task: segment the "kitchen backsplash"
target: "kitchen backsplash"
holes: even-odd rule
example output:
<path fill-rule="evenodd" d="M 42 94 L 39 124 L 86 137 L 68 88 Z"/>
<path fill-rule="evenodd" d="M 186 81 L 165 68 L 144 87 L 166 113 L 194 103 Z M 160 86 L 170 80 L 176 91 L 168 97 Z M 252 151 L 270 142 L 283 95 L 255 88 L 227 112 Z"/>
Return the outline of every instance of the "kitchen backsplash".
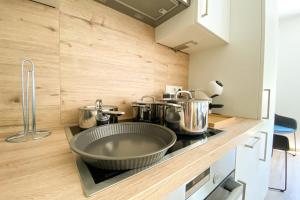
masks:
<path fill-rule="evenodd" d="M 0 108 L 1 112 L 0 119 L 0 134 L 9 133 L 12 126 L 21 129 L 22 123 L 21 98 L 20 65 L 23 58 L 29 58 L 33 60 L 36 66 L 37 96 L 37 119 L 38 127 L 54 127 L 77 123 L 78 113 L 78 107 L 85 105 L 93 105 L 97 98 L 101 98 L 105 104 L 119 105 L 119 109 L 127 113 L 123 118 L 131 118 L 131 112 L 130 104 L 144 95 L 161 96 L 166 84 L 187 86 L 189 55 L 176 52 L 154 42 L 154 28 L 102 5 L 93 0 L 78 1 L 74 0 L 60 0 L 60 9 L 55 9 L 26 0 L 13 0 L 9 1 L 0 1 Z"/>

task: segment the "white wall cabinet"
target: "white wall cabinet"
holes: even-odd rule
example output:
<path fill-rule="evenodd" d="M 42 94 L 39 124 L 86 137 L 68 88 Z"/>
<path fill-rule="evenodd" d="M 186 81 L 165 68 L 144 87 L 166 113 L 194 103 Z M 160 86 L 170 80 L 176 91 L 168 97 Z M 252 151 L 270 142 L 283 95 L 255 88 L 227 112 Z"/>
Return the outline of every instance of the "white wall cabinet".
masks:
<path fill-rule="evenodd" d="M 155 36 L 156 42 L 170 47 L 179 50 L 189 53 L 199 50 L 219 45 L 223 45 L 229 42 L 229 32 L 230 10 L 230 0 L 191 0 L 191 6 L 162 24 L 155 28 Z"/>
<path fill-rule="evenodd" d="M 223 40 L 227 42 L 229 42 L 229 24 L 230 18 L 229 20 L 230 10 L 230 0 L 198 0 L 198 8 L 197 23 L 198 23 L 214 34 L 219 37 Z"/>

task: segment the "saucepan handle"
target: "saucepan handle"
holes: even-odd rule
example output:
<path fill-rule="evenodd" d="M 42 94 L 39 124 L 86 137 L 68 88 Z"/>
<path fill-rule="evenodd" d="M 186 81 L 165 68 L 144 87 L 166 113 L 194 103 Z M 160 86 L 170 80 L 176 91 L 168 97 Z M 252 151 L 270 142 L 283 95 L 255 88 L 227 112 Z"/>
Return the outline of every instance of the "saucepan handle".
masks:
<path fill-rule="evenodd" d="M 181 91 L 177 91 L 175 97 L 175 99 L 178 99 L 178 95 L 181 94 L 187 94 L 190 100 L 191 98 L 192 100 L 192 95 L 190 91 L 183 90 Z"/>
<path fill-rule="evenodd" d="M 115 115 L 120 116 L 125 114 L 125 112 L 119 111 L 101 111 L 105 114 L 111 115 Z"/>
<path fill-rule="evenodd" d="M 182 106 L 178 104 L 172 103 L 167 103 L 165 104 L 167 108 L 170 107 L 182 108 Z"/>
<path fill-rule="evenodd" d="M 153 100 L 151 101 L 154 102 L 155 102 L 155 97 L 153 96 L 144 96 L 141 98 L 141 102 L 144 102 L 144 99 L 148 98 Z"/>

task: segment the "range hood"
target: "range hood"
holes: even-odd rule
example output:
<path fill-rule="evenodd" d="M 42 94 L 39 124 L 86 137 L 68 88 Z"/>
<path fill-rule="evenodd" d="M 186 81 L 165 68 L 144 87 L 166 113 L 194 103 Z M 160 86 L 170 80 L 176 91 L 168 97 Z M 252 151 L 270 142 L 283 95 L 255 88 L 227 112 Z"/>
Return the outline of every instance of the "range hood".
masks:
<path fill-rule="evenodd" d="M 101 3 L 118 11 L 135 18 L 154 27 L 155 27 L 172 17 L 183 10 L 190 6 L 190 0 L 95 0 Z"/>

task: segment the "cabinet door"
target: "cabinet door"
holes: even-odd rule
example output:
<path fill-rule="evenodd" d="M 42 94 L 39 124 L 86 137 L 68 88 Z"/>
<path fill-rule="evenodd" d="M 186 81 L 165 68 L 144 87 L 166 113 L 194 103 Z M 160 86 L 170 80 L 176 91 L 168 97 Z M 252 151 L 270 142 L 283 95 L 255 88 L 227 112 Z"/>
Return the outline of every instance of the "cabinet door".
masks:
<path fill-rule="evenodd" d="M 260 176 L 260 180 L 258 183 L 258 189 L 257 193 L 259 197 L 258 199 L 264 199 L 267 193 L 269 184 L 269 179 L 271 167 L 271 157 L 273 138 L 274 117 L 275 109 L 276 84 L 277 64 L 277 50 L 278 46 L 277 42 L 278 28 L 278 21 L 277 4 L 272 0 L 265 0 L 261 2 L 265 5 L 263 5 L 263 11 L 262 15 L 264 16 L 263 39 L 263 73 L 262 96 L 261 117 L 264 121 L 263 126 L 258 130 L 264 139 L 262 146 L 263 146 L 260 155 L 259 170 Z"/>
<path fill-rule="evenodd" d="M 210 31 L 214 34 L 220 37 L 224 40 L 228 42 L 229 40 L 229 33 L 230 11 L 230 0 L 198 0 L 198 11 L 197 22 L 199 23 Z"/>
<path fill-rule="evenodd" d="M 269 184 L 269 179 L 271 168 L 271 155 L 272 151 L 273 133 L 273 123 L 270 123 L 270 120 L 268 120 L 263 123 L 262 127 L 260 127 L 258 134 L 260 134 L 262 142 L 261 141 L 261 146 L 259 155 L 259 159 L 258 170 L 260 179 L 257 185 L 257 191 L 258 199 L 264 199 L 267 193 Z"/>
<path fill-rule="evenodd" d="M 259 172 L 258 174 L 259 167 L 259 163 L 261 143 L 261 137 L 259 137 L 256 133 L 255 135 L 249 138 L 245 144 L 237 146 L 236 166 L 236 170 L 235 179 L 244 183 L 245 183 L 245 200 L 250 200 L 259 199 L 257 195 L 257 185 L 259 182 Z"/>
<path fill-rule="evenodd" d="M 260 131 L 261 136 L 262 140 L 260 154 L 258 169 L 260 179 L 259 180 L 257 187 L 257 194 L 259 198 L 260 199 L 264 199 L 268 190 L 269 183 L 269 179 L 271 167 L 271 156 L 272 142 L 272 138 L 270 138 L 272 134 L 270 132 L 266 131 Z"/>

